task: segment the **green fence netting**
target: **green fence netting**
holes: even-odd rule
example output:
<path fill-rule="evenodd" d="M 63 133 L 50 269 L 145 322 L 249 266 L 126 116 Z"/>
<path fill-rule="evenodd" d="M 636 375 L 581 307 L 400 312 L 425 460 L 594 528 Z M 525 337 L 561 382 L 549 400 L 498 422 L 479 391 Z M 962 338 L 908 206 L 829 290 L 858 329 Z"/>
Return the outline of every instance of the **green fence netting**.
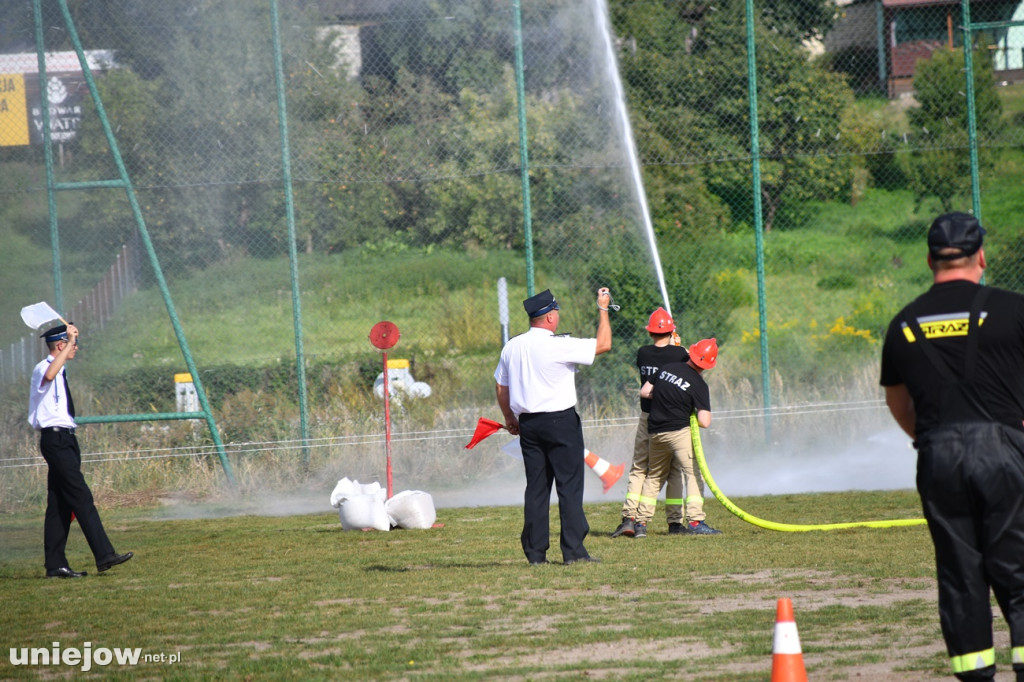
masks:
<path fill-rule="evenodd" d="M 810 440 L 889 426 L 876 384 L 877 355 L 887 320 L 930 282 L 922 246 L 927 225 L 939 212 L 978 211 L 989 228 L 987 283 L 1024 290 L 1024 197 L 1017 187 L 1024 164 L 1024 8 L 1019 1 L 971 2 L 967 29 L 962 4 L 945 2 L 775 0 L 754 2 L 749 25 L 745 3 L 660 0 L 410 0 L 217 2 L 93 0 L 68 5 L 219 428 L 237 452 L 331 459 L 353 439 L 366 452 L 378 452 L 381 412 L 373 387 L 383 365 L 366 338 L 376 321 L 392 320 L 402 333 L 392 358 L 409 361 L 409 375 L 431 387 L 431 397 L 400 396 L 399 433 L 410 433 L 402 471 L 412 478 L 451 466 L 411 454 L 429 445 L 449 454 L 464 477 L 484 466 L 455 452 L 477 417 L 494 413 L 492 373 L 504 334 L 526 329 L 518 304 L 530 291 L 551 288 L 562 302 L 564 331 L 589 336 L 595 328 L 594 291 L 607 284 L 621 308 L 614 318 L 615 349 L 579 376 L 581 411 L 615 461 L 628 461 L 637 385 L 633 361 L 647 317 L 657 305 L 670 307 L 685 343 L 715 335 L 723 352 L 711 382 L 717 406 L 735 419 L 717 441 L 723 450 L 745 452 L 808 436 L 823 419 L 795 406 L 826 405 L 851 419 Z M 45 299 L 78 318 L 84 343 L 76 371 L 94 415 L 178 410 L 175 376 L 187 370 L 123 188 L 56 192 L 57 240 L 50 233 L 40 92 L 46 90 L 57 183 L 87 183 L 114 177 L 117 170 L 57 1 L 38 2 L 47 78 L 40 80 L 33 1 L 9 2 L 0 33 L 0 224 L 4 242 L 0 377 L 6 392 L 9 452 L 24 454 L 23 382 L 42 350 L 17 320 L 19 307 Z M 191 456 L 207 452 L 210 435 L 187 424 L 109 432 L 112 452 L 181 447 Z M 498 286 L 507 283 L 511 322 L 502 329 Z M 752 129 L 756 131 L 760 215 L 755 217 Z M 971 82 L 965 76 L 964 37 L 970 35 Z M 756 127 L 750 121 L 752 83 L 756 84 Z M 757 78 L 747 78 L 751 45 Z"/>

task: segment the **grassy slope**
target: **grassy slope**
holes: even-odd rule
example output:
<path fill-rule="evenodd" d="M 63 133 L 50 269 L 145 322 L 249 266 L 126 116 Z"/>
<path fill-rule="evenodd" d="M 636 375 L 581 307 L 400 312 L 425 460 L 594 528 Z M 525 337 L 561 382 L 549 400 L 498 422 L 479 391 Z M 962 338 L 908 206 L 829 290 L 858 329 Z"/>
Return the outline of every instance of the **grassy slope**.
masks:
<path fill-rule="evenodd" d="M 506 276 L 512 288 L 523 289 L 525 277 L 521 256 L 507 252 L 377 254 L 355 251 L 338 255 L 301 257 L 299 280 L 302 288 L 303 340 L 307 359 L 348 357 L 367 351 L 367 331 L 382 318 L 400 323 L 403 353 L 438 359 L 459 356 L 466 368 L 478 375 L 500 341 L 500 326 L 479 311 L 493 311 L 496 277 Z M 815 206 L 811 222 L 798 230 L 776 230 L 766 236 L 767 305 L 773 356 L 783 361 L 792 350 L 791 338 L 825 337 L 838 319 L 870 332 L 876 344 L 883 324 L 901 303 L 928 286 L 919 235 L 937 209 L 931 201 L 916 209 L 909 191 L 866 188 L 854 204 L 826 203 Z M 189 278 L 172 278 L 172 297 L 198 365 L 268 365 L 294 362 L 294 336 L 288 266 L 285 260 L 240 259 L 219 264 Z M 121 374 L 143 366 L 167 366 L 169 374 L 185 369 L 160 293 L 150 289 L 129 300 L 106 330 L 88 329 L 87 361 L 80 370 L 87 375 Z M 736 310 L 722 335 L 734 343 L 747 336 L 745 347 L 734 355 L 738 375 L 755 376 L 758 370 L 756 283 L 752 238 L 745 232 L 726 234 L 721 267 L 737 271 L 751 303 Z M 6 317 L 13 320 L 17 305 L 46 298 L 49 263 L 44 241 L 5 234 L 6 249 L 0 252 Z M 984 179 L 984 217 L 993 228 L 989 254 L 999 256 L 1000 244 L 1024 230 L 1019 220 L 1024 204 L 1016 180 L 1024 171 L 1024 153 L 1006 149 L 994 173 Z M 898 103 L 866 98 L 858 102 L 858 116 L 880 119 L 897 131 L 905 124 L 905 113 Z M 1024 88 L 1001 88 L 1008 118 L 1024 110 Z M 6 206 L 6 216 L 44 218 L 38 205 Z M 538 286 L 558 286 L 557 278 L 538 274 Z M 133 357 L 124 357 L 124 337 L 132 338 Z M 4 328 L 23 332 L 16 323 Z"/>
<path fill-rule="evenodd" d="M 300 263 L 304 345 L 308 356 L 343 355 L 366 350 L 366 334 L 377 320 L 399 320 L 404 342 L 439 352 L 454 348 L 471 354 L 500 342 L 500 329 L 493 319 L 480 320 L 479 310 L 491 319 L 497 276 L 507 276 L 511 287 L 523 287 L 523 265 L 517 253 L 497 252 L 469 255 L 445 252 L 405 254 L 383 261 L 355 252 L 338 256 L 302 256 Z M 795 314 L 807 314 L 823 323 L 850 312 L 854 296 L 865 287 L 830 288 L 827 278 L 838 271 L 850 271 L 858 282 L 873 286 L 882 277 L 900 292 L 917 290 L 928 277 L 921 267 L 894 269 L 890 264 L 895 257 L 912 264 L 920 245 L 893 242 L 894 215 L 908 214 L 912 199 L 905 193 L 870 191 L 858 206 L 823 205 L 814 224 L 798 230 L 772 232 L 766 240 L 769 309 L 780 322 Z M 197 361 L 207 364 L 260 364 L 293 357 L 292 309 L 286 261 L 250 259 L 217 265 L 186 279 L 172 279 L 171 294 Z M 94 330 L 89 341 L 89 372 L 126 371 L 135 366 L 180 363 L 180 354 L 158 290 L 150 289 L 128 300 L 105 331 Z M 735 254 L 751 253 L 749 235 L 729 234 Z M 122 337 L 131 334 L 135 359 L 124 363 Z M 755 291 L 753 262 L 745 263 L 747 289 Z M 753 305 L 739 315 L 757 315 Z M 550 278 L 537 285 L 548 286 Z"/>
<path fill-rule="evenodd" d="M 398 255 L 388 260 L 369 258 L 359 251 L 337 256 L 304 256 L 300 258 L 304 342 L 308 353 L 343 355 L 366 350 L 369 328 L 382 319 L 403 320 L 402 338 L 434 338 L 437 346 L 448 346 L 453 342 L 469 344 L 471 350 L 493 339 L 451 338 L 453 333 L 442 317 L 484 305 L 491 309 L 497 276 L 506 276 L 514 287 L 523 270 L 520 257 L 510 252 L 494 252 L 475 256 L 450 252 Z M 291 299 L 286 260 L 249 260 L 219 265 L 172 284 L 172 295 L 183 324 L 187 324 L 190 343 L 206 349 L 205 362 L 247 364 L 268 358 L 268 353 L 291 354 L 294 342 Z M 150 311 L 164 307 L 157 291 L 145 291 L 120 310 L 113 326 L 131 326 L 134 320 L 154 317 Z M 138 352 L 145 356 L 161 358 L 178 354 L 169 323 L 152 338 L 138 338 Z M 253 343 L 238 343 L 240 330 Z M 500 338 L 497 326 L 490 324 L 491 336 Z"/>
<path fill-rule="evenodd" d="M 12 163 L 1 168 L 12 177 L 0 177 L 0 265 L 0 320 L 4 321 L 0 331 L 0 339 L 5 345 L 18 340 L 29 331 L 21 322 L 19 312 L 23 306 L 45 300 L 55 305 L 50 230 L 48 220 L 46 195 L 42 192 L 21 193 L 21 165 Z M 61 268 L 65 279 L 63 286 L 65 293 L 70 289 L 86 290 L 94 280 L 92 273 L 83 272 L 79 265 L 85 255 L 66 251 L 62 256 Z M 58 199 L 61 212 L 74 213 L 79 202 L 78 193 L 65 193 Z M 14 225 L 31 225 L 31 235 L 15 229 Z M 67 224 L 62 229 L 70 229 Z"/>

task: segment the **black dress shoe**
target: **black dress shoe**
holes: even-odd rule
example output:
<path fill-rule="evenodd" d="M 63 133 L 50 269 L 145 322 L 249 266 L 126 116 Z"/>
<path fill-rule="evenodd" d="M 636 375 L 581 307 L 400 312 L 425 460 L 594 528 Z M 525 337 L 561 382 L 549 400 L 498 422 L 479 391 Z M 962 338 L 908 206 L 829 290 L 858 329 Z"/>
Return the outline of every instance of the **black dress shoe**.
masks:
<path fill-rule="evenodd" d="M 56 569 L 47 570 L 46 574 L 46 578 L 79 578 L 87 576 L 87 572 L 77 572 L 68 567 L 61 567 Z"/>
<path fill-rule="evenodd" d="M 133 552 L 127 552 L 127 553 L 118 555 L 118 554 L 113 555 L 97 563 L 97 568 L 99 572 L 103 572 L 115 566 L 127 561 L 133 557 Z"/>
<path fill-rule="evenodd" d="M 543 560 L 530 561 L 530 566 L 538 566 L 547 564 L 551 563 L 546 559 L 541 559 Z"/>
<path fill-rule="evenodd" d="M 587 562 L 598 563 L 601 561 L 598 557 L 588 556 L 579 557 L 567 560 L 564 561 L 564 565 L 568 565 L 580 562 Z"/>

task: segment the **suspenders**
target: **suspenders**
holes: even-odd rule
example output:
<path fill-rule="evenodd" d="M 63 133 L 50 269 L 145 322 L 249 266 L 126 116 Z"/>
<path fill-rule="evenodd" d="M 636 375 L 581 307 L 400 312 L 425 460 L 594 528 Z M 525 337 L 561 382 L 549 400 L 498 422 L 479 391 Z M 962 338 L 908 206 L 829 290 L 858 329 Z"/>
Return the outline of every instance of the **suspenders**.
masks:
<path fill-rule="evenodd" d="M 964 362 L 962 370 L 959 376 L 945 359 L 941 356 L 926 337 L 918 322 L 917 317 L 909 307 L 902 313 L 902 320 L 911 329 L 918 347 L 935 370 L 943 379 L 947 387 L 954 388 L 971 395 L 974 391 L 973 383 L 977 361 L 980 330 L 980 312 L 989 293 L 988 287 L 981 287 L 973 298 L 968 323 L 967 343 L 964 353 Z M 972 402 L 982 411 L 986 412 L 981 401 L 976 396 Z"/>
<path fill-rule="evenodd" d="M 913 314 L 909 307 L 903 312 L 902 320 L 910 327 L 918 346 L 934 369 L 946 380 L 951 383 L 969 382 L 973 380 L 976 366 L 978 341 L 980 325 L 980 312 L 989 293 L 988 287 L 980 287 L 973 299 L 969 319 L 969 323 L 962 375 L 958 378 L 926 338 L 917 320 L 917 316 Z"/>

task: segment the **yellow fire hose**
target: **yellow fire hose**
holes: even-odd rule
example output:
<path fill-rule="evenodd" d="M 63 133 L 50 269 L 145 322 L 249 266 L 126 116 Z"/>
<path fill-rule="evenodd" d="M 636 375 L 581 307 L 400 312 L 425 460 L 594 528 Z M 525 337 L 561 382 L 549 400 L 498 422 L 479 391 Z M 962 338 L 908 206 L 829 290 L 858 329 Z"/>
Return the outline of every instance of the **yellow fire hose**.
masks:
<path fill-rule="evenodd" d="M 801 532 L 819 530 L 832 530 L 859 527 L 884 528 L 902 526 L 910 526 L 927 524 L 924 518 L 839 523 L 829 524 L 807 525 L 780 523 L 764 520 L 747 513 L 738 507 L 722 493 L 716 484 L 708 468 L 702 447 L 696 413 L 690 415 L 690 426 L 695 458 L 705 481 L 717 500 L 729 511 L 742 520 L 765 529 L 784 532 Z"/>

